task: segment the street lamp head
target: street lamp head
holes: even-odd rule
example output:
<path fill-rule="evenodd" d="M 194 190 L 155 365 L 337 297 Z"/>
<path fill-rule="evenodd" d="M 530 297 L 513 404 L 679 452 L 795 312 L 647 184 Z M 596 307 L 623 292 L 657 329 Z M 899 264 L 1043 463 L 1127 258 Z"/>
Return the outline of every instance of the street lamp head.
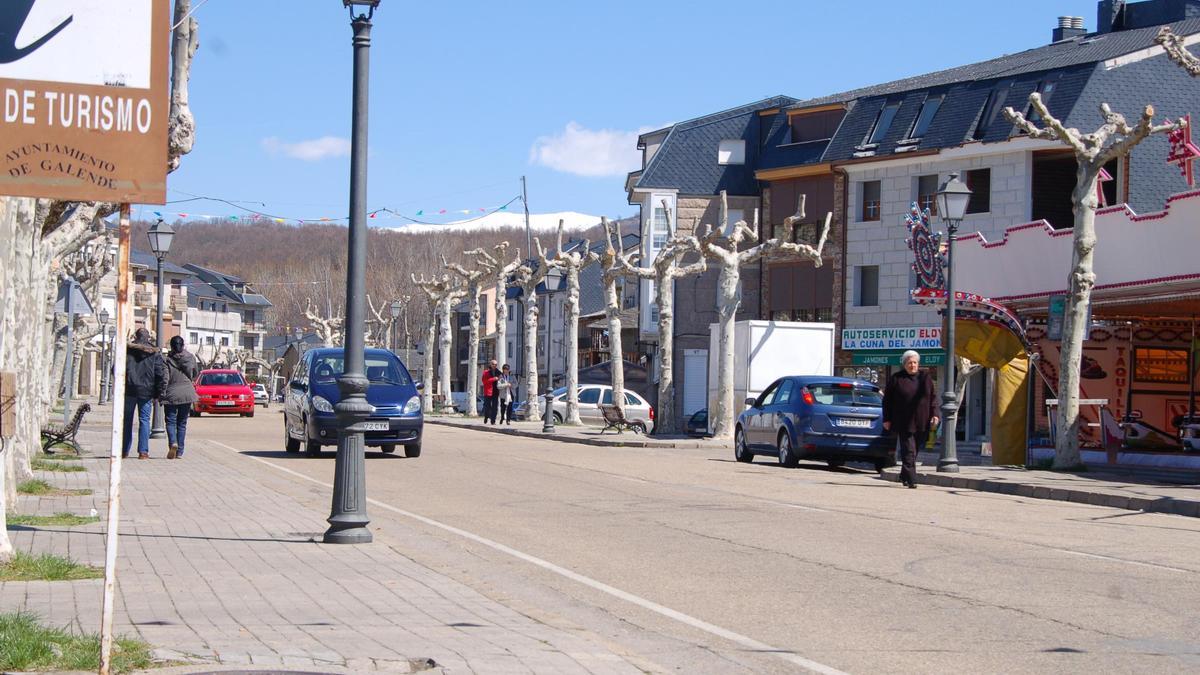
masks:
<path fill-rule="evenodd" d="M 152 252 L 161 259 L 169 252 L 175 233 L 173 229 L 160 218 L 148 232 L 148 236 Z"/>
<path fill-rule="evenodd" d="M 98 315 L 99 322 L 103 326 L 107 324 L 110 317 L 109 313 L 106 308 L 102 308 Z"/>
<path fill-rule="evenodd" d="M 398 318 L 403 308 L 403 303 L 399 300 L 394 300 L 390 305 L 390 310 L 392 318 L 394 319 Z"/>
<path fill-rule="evenodd" d="M 957 223 L 964 218 L 969 201 L 972 192 L 966 184 L 959 180 L 959 173 L 952 173 L 947 180 L 939 189 L 936 195 L 938 210 L 943 220 Z"/>
<path fill-rule="evenodd" d="M 375 10 L 378 6 L 381 0 L 343 0 L 344 7 L 350 10 L 352 20 L 356 20 L 360 18 L 364 18 L 369 21 L 372 17 Z M 355 16 L 355 6 L 361 6 L 367 9 L 366 13 Z"/>

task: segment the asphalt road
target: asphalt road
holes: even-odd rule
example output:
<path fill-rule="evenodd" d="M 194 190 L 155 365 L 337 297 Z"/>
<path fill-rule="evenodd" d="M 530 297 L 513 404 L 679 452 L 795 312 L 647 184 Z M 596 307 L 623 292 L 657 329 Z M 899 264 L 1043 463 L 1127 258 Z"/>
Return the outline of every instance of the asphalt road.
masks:
<path fill-rule="evenodd" d="M 729 451 L 598 448 L 429 425 L 422 458 L 410 459 L 368 452 L 367 481 L 375 545 L 388 545 L 538 620 L 588 634 L 654 672 L 1200 672 L 1200 519 L 930 487 L 908 490 L 863 471 L 802 464 L 799 469 L 783 469 L 760 458 L 752 465 L 737 464 Z M 328 513 L 335 453 L 315 458 L 282 453 L 282 416 L 276 406 L 249 419 L 194 418 L 188 442 L 258 478 L 265 487 L 297 496 L 317 513 Z"/>

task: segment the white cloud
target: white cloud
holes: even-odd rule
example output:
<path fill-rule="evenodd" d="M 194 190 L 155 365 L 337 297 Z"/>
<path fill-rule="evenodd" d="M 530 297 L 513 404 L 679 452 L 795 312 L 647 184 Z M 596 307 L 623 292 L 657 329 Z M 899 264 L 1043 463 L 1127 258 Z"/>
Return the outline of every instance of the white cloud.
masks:
<path fill-rule="evenodd" d="M 625 174 L 640 168 L 641 152 L 636 148 L 638 136 L 657 127 L 644 127 L 634 131 L 612 130 L 608 129 L 590 130 L 571 120 L 562 132 L 536 138 L 530 150 L 530 163 L 545 166 L 554 170 L 583 176 L 609 176 Z"/>
<path fill-rule="evenodd" d="M 292 143 L 284 142 L 275 137 L 269 137 L 262 140 L 261 144 L 264 150 L 273 155 L 281 154 L 287 157 L 304 161 L 318 161 L 331 158 L 349 156 L 351 148 L 351 141 L 345 138 L 333 136 L 324 137 Z"/>

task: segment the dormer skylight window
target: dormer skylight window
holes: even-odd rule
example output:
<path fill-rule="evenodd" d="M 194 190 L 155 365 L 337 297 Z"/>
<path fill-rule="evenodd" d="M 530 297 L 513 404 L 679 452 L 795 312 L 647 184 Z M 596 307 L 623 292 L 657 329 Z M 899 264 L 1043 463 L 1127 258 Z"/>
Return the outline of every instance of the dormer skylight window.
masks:
<path fill-rule="evenodd" d="M 866 141 L 867 145 L 873 145 L 877 144 L 885 137 L 893 122 L 900 106 L 899 102 L 887 103 L 881 110 L 878 115 L 873 128 Z"/>
<path fill-rule="evenodd" d="M 927 97 L 909 135 L 909 139 L 917 139 L 921 138 L 925 135 L 929 128 L 944 99 L 944 96 L 939 95 Z"/>

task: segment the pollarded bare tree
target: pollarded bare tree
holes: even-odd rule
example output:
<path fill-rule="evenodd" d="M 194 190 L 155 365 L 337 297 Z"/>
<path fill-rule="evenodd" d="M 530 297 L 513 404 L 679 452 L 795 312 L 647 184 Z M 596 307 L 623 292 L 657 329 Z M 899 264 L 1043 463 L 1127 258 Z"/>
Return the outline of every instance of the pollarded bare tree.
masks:
<path fill-rule="evenodd" d="M 413 283 L 427 294 L 434 308 L 434 315 L 431 319 L 428 333 L 430 342 L 426 348 L 427 373 L 432 374 L 432 359 L 433 341 L 437 339 L 439 346 L 437 384 L 437 392 L 441 398 L 442 410 L 448 410 L 452 406 L 451 393 L 451 356 L 452 338 L 450 317 L 453 306 L 464 298 L 467 291 L 449 275 L 444 273 L 440 276 L 427 280 L 423 277 L 412 276 Z M 423 406 L 427 406 L 426 412 L 433 411 L 432 393 L 427 385 L 426 390 L 427 394 L 423 399 Z M 435 337 L 435 325 L 440 333 L 440 337 Z"/>
<path fill-rule="evenodd" d="M 522 262 L 519 248 L 516 250 L 513 259 L 508 259 L 509 242 L 503 241 L 493 247 L 494 254 L 488 254 L 481 248 L 468 253 L 477 257 L 477 266 L 490 271 L 495 285 L 495 296 L 494 303 L 496 327 L 496 360 L 502 365 L 508 362 L 507 345 L 507 287 L 512 276 L 520 266 Z"/>
<path fill-rule="evenodd" d="M 567 288 L 567 293 L 564 309 L 566 328 L 564 349 L 567 357 L 567 364 L 564 383 L 567 391 L 567 401 L 564 424 L 582 425 L 579 413 L 578 388 L 578 328 L 580 312 L 580 296 L 579 273 L 585 266 L 598 259 L 598 256 L 590 251 L 590 242 L 586 239 L 569 251 L 564 250 L 563 233 L 563 222 L 560 218 L 557 236 L 557 245 L 554 257 L 547 260 L 538 241 L 540 262 L 548 267 L 556 267 L 564 271 Z M 547 337 L 547 357 L 550 358 L 552 339 L 552 327 L 548 326 Z"/>
<path fill-rule="evenodd" d="M 12 554 L 5 527 L 4 508 L 15 500 L 15 479 L 31 477 L 30 458 L 40 450 L 40 426 L 47 420 L 56 383 L 51 374 L 53 313 L 48 311 L 56 296 L 50 277 L 64 259 L 107 233 L 103 219 L 115 212 L 119 205 L 94 202 L 66 202 L 0 196 L 0 241 L 21 243 L 0 247 L 0 336 L 0 370 L 13 370 L 19 395 L 15 404 L 17 422 L 11 438 L 5 440 L 0 457 L 0 561 Z M 191 0 L 176 0 L 172 49 L 171 98 L 168 114 L 168 171 L 175 170 L 194 144 L 195 125 L 188 103 L 188 79 L 197 44 L 197 22 L 190 16 Z"/>
<path fill-rule="evenodd" d="M 614 261 L 626 274 L 641 279 L 654 280 L 654 305 L 657 309 L 658 353 L 657 363 L 658 385 L 658 411 L 653 431 L 654 435 L 668 435 L 678 433 L 679 429 L 675 406 L 673 351 L 674 341 L 674 291 L 676 279 L 703 273 L 707 267 L 700 242 L 696 237 L 675 232 L 658 252 L 651 267 L 638 267 L 632 258 L 621 253 Z M 663 203 L 667 222 L 672 222 L 671 210 L 666 199 Z M 685 265 L 684 260 L 689 257 L 697 257 L 694 261 Z M 613 235 L 620 236 L 614 230 Z"/>
<path fill-rule="evenodd" d="M 1137 124 L 1130 126 L 1122 114 L 1112 111 L 1107 103 L 1101 104 L 1100 111 L 1104 122 L 1096 131 L 1086 134 L 1075 128 L 1067 128 L 1062 121 L 1051 115 L 1037 92 L 1028 99 L 1044 126 L 1040 128 L 1011 106 L 1004 109 L 1005 116 L 1032 138 L 1058 141 L 1073 149 L 1077 163 L 1076 185 L 1072 194 L 1074 212 L 1072 268 L 1068 278 L 1069 292 L 1064 321 L 1060 361 L 1058 425 L 1054 469 L 1072 469 L 1082 466 L 1078 435 L 1081 357 L 1092 288 L 1096 282 L 1093 259 L 1096 242 L 1095 217 L 1099 203 L 1097 187 L 1100 173 L 1107 162 L 1124 156 L 1151 134 L 1175 130 L 1184 122 L 1153 124 L 1154 106 L 1146 105 Z"/>
<path fill-rule="evenodd" d="M 525 355 L 523 360 L 525 375 L 525 399 L 527 403 L 527 421 L 541 421 L 540 399 L 538 395 L 538 361 L 537 354 L 539 313 L 537 287 L 545 278 L 549 268 L 544 252 L 538 241 L 536 258 L 519 266 L 515 273 L 515 284 L 522 292 Z"/>
<path fill-rule="evenodd" d="M 475 403 L 479 388 L 479 358 L 481 307 L 481 296 L 485 280 L 489 277 L 491 270 L 477 263 L 470 271 L 462 265 L 447 262 L 443 256 L 443 265 L 453 273 L 457 275 L 464 285 L 469 306 L 468 368 L 463 415 L 467 417 L 476 417 L 479 413 Z M 470 256 L 483 253 L 482 249 L 474 249 L 465 253 Z M 444 320 L 449 320 L 447 315 Z"/>
<path fill-rule="evenodd" d="M 323 316 L 317 307 L 312 303 L 311 298 L 306 297 L 305 314 L 314 332 L 326 347 L 338 346 L 342 345 L 344 316 Z"/>
<path fill-rule="evenodd" d="M 606 313 L 609 337 L 608 344 L 609 348 L 611 384 L 613 389 L 613 403 L 623 414 L 626 406 L 625 397 L 620 393 L 625 390 L 624 381 L 624 358 L 622 337 L 621 300 L 617 281 L 628 278 L 639 279 L 639 274 L 635 262 L 636 256 L 631 257 L 625 252 L 619 225 L 601 217 L 606 239 L 606 247 L 599 258 L 602 269 L 602 280 L 605 289 Z"/>
<path fill-rule="evenodd" d="M 1164 25 L 1156 37 L 1156 42 L 1162 46 L 1170 59 L 1182 67 L 1193 77 L 1200 77 L 1200 59 L 1188 50 L 1183 37 L 1176 34 L 1168 27 Z"/>
<path fill-rule="evenodd" d="M 827 214 L 816 246 L 782 241 L 777 237 L 764 241 L 746 249 L 741 249 L 742 243 L 758 241 L 758 213 L 755 209 L 753 228 L 742 221 L 732 224 L 728 223 L 727 194 L 722 190 L 719 216 L 720 228 L 711 228 L 699 238 L 706 257 L 715 260 L 720 266 L 718 281 L 718 340 L 717 405 L 715 414 L 710 410 L 714 439 L 732 439 L 735 414 L 733 384 L 734 356 L 733 325 L 741 299 L 740 269 L 742 265 L 768 258 L 776 259 L 786 257 L 809 259 L 818 267 L 822 262 L 822 251 L 828 235 L 832 214 Z M 790 228 L 804 219 L 805 196 L 801 195 L 796 214 L 785 219 L 785 228 Z"/>

